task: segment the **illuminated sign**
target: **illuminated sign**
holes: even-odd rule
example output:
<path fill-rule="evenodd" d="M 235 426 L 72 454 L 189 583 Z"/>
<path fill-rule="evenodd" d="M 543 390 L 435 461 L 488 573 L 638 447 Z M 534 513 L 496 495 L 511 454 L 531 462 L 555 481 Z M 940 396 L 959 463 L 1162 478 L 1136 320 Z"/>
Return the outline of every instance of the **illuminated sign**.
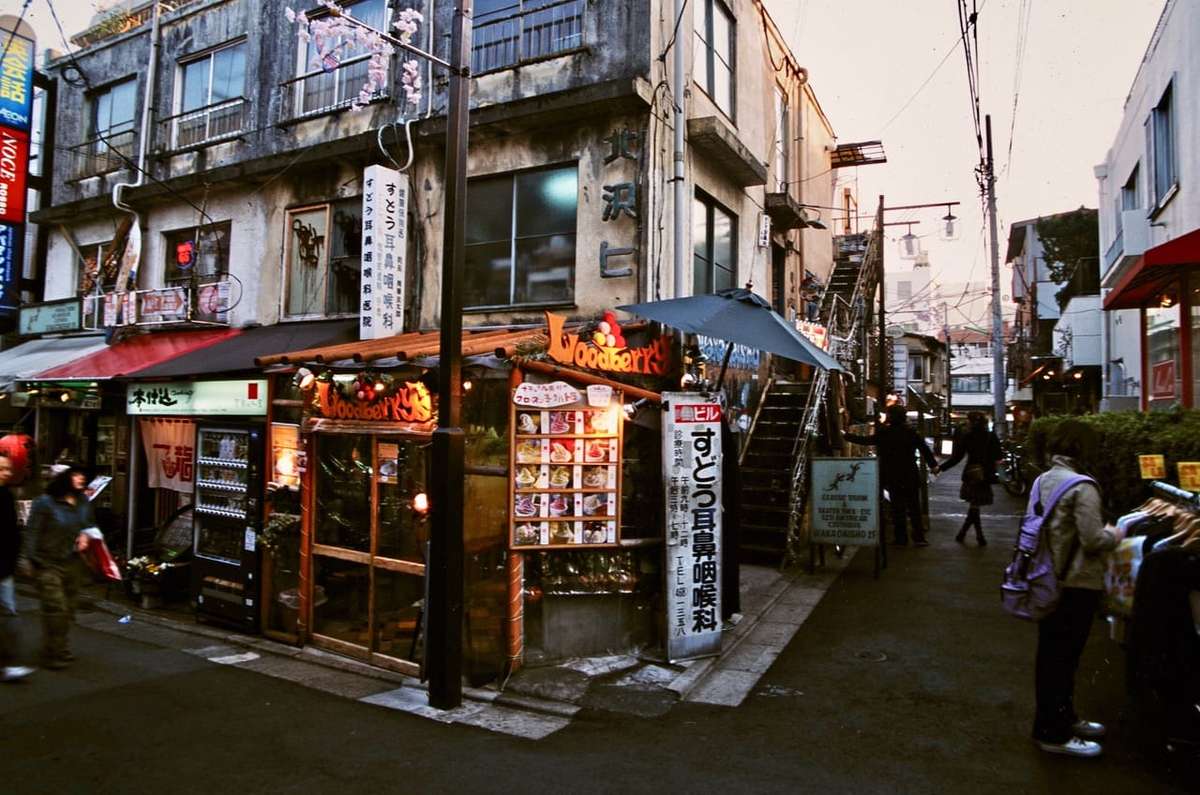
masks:
<path fill-rule="evenodd" d="M 327 381 L 319 381 L 316 386 L 316 407 L 324 418 L 372 421 L 389 421 L 419 423 L 429 423 L 433 420 L 432 397 L 426 386 L 419 382 L 406 382 L 398 387 L 394 393 L 369 400 L 357 401 L 348 400 L 342 396 L 334 383 Z"/>
<path fill-rule="evenodd" d="M 639 348 L 631 348 L 619 345 L 601 345 L 592 340 L 581 339 L 580 335 L 564 332 L 565 318 L 547 311 L 546 316 L 549 338 L 548 355 L 556 362 L 586 369 L 625 374 L 665 375 L 669 367 L 671 344 L 669 337 L 660 337 L 647 346 Z"/>
<path fill-rule="evenodd" d="M 0 125 L 0 221 L 16 224 L 25 222 L 26 182 L 29 152 L 29 140 L 27 134 Z"/>
<path fill-rule="evenodd" d="M 1152 455 L 1139 455 L 1138 458 L 1140 474 L 1141 479 L 1152 480 L 1161 480 L 1166 478 L 1166 471 L 1165 456 L 1160 454 Z"/>
<path fill-rule="evenodd" d="M 22 268 L 23 224 L 10 224 L 0 222 L 0 313 L 10 314 L 16 311 L 19 303 L 18 285 Z"/>
<path fill-rule="evenodd" d="M 23 131 L 30 130 L 32 112 L 34 56 L 35 50 L 34 41 L 6 30 L 0 33 L 0 51 L 4 52 L 3 60 L 0 64 L 0 124 Z"/>

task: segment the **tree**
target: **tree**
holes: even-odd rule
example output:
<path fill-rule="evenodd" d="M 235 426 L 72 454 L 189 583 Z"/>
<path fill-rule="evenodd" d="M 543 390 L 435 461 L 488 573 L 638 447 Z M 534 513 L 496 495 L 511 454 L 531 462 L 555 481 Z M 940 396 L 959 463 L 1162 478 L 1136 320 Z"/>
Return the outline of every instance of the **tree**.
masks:
<path fill-rule="evenodd" d="M 1056 284 L 1070 280 L 1078 267 L 1098 268 L 1099 245 L 1098 240 L 1098 212 L 1082 206 L 1076 210 L 1038 219 L 1036 227 L 1051 278 Z"/>

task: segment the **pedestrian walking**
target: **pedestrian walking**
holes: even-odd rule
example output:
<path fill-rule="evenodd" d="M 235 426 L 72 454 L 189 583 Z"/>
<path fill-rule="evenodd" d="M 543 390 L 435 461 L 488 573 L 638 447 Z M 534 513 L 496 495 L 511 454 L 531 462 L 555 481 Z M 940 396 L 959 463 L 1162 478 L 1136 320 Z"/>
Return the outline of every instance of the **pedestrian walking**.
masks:
<path fill-rule="evenodd" d="M 1041 531 L 1050 546 L 1056 572 L 1063 572 L 1059 601 L 1053 612 L 1039 622 L 1035 682 L 1037 704 L 1032 737 L 1043 751 L 1082 757 L 1098 757 L 1102 749 L 1096 741 L 1106 733 L 1103 724 L 1080 719 L 1074 708 L 1075 675 L 1099 606 L 1107 557 L 1125 535 L 1122 529 L 1104 525 L 1100 492 L 1093 483 L 1083 483 L 1069 489 L 1046 518 Z M 1097 443 L 1096 433 L 1088 424 L 1076 419 L 1066 419 L 1059 424 L 1049 439 L 1052 468 L 1042 475 L 1034 500 L 1047 500 L 1062 483 L 1081 472 L 1081 461 L 1092 460 Z"/>
<path fill-rule="evenodd" d="M 20 548 L 20 529 L 18 524 L 15 500 L 8 484 L 12 478 L 13 470 L 10 459 L 0 455 L 0 682 L 17 682 L 33 672 L 33 667 L 15 665 L 19 645 L 17 605 L 16 606 L 15 575 Z"/>
<path fill-rule="evenodd" d="M 1004 454 L 998 438 L 988 427 L 987 417 L 981 412 L 973 411 L 968 414 L 968 426 L 955 432 L 951 457 L 941 463 L 940 468 L 943 473 L 966 459 L 959 494 L 960 498 L 968 504 L 968 511 L 964 523 L 955 538 L 956 542 L 963 543 L 968 529 L 974 526 L 978 546 L 986 546 L 987 542 L 982 529 L 980 507 L 993 504 L 994 499 L 991 486 L 996 480 L 997 467 Z"/>
<path fill-rule="evenodd" d="M 842 432 L 845 439 L 853 443 L 876 446 L 882 483 L 891 501 L 894 533 L 893 544 L 904 547 L 908 542 L 907 519 L 911 521 L 914 546 L 928 546 L 923 521 L 920 500 L 920 474 L 916 459 L 918 452 L 935 474 L 939 471 L 937 461 L 925 441 L 907 422 L 907 411 L 905 405 L 895 404 L 886 409 L 887 423 L 868 436 Z"/>
<path fill-rule="evenodd" d="M 42 659 L 44 667 L 61 670 L 75 660 L 69 649 L 69 631 L 74 618 L 75 603 L 80 585 L 88 575 L 88 570 L 79 552 L 87 546 L 87 537 L 83 531 L 95 525 L 92 507 L 84 492 L 86 477 L 82 470 L 73 466 L 60 467 L 43 494 L 34 501 L 22 543 L 22 566 L 32 573 L 36 580 L 43 620 Z"/>

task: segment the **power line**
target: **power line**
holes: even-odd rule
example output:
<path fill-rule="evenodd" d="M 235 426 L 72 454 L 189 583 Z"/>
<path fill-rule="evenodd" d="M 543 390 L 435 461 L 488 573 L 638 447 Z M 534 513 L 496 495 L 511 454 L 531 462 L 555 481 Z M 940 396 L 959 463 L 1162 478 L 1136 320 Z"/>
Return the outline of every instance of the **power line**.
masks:
<path fill-rule="evenodd" d="M 1011 165 L 1020 90 L 1023 74 L 1023 67 L 1026 51 L 1032 11 L 1032 0 L 1021 0 L 1018 13 L 1016 51 L 1014 72 L 1013 99 L 1010 122 L 1010 130 L 1005 165 L 1001 172 L 1007 174 Z"/>

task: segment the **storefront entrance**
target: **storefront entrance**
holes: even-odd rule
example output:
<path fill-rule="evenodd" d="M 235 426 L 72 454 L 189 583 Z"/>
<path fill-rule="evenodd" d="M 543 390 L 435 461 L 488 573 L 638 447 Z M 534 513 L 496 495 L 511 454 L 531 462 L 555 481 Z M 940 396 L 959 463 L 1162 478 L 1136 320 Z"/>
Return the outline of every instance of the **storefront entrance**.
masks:
<path fill-rule="evenodd" d="M 309 508 L 312 533 L 309 603 L 312 607 L 311 639 L 313 644 L 411 674 L 418 673 L 423 654 L 421 643 L 425 596 L 425 554 L 428 531 L 425 499 L 427 435 L 318 434 L 315 439 L 315 476 Z"/>

